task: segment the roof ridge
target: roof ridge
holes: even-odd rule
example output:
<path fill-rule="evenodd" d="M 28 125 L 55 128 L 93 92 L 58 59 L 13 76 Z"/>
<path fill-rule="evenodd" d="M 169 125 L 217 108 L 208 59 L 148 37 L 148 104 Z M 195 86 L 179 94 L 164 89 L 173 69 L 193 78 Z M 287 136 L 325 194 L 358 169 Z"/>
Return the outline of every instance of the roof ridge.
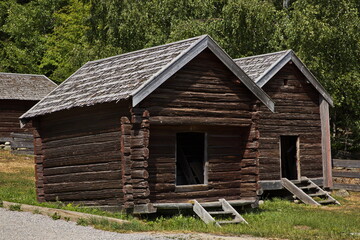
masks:
<path fill-rule="evenodd" d="M 193 48 L 197 45 L 202 42 L 202 40 L 210 36 L 206 35 L 202 35 L 194 38 L 191 38 L 191 40 L 198 38 L 198 39 L 185 49 L 180 52 L 180 54 L 173 59 L 162 68 L 154 74 L 153 75 L 153 76 L 146 81 L 137 89 L 133 92 L 130 94 L 133 96 L 140 92 L 150 84 L 151 84 L 152 81 L 158 77 L 167 69 L 175 63 L 185 55 Z M 179 43 L 183 41 L 180 41 L 176 43 Z"/>
<path fill-rule="evenodd" d="M 284 51 L 284 55 L 280 57 L 267 68 L 256 80 L 255 78 L 255 82 L 257 83 L 265 76 L 270 72 L 273 71 L 274 68 L 280 63 L 290 54 L 291 54 L 292 50 L 291 49 L 289 50 Z"/>
<path fill-rule="evenodd" d="M 47 76 L 43 74 L 32 74 L 18 73 L 1 72 L 0 73 L 0 74 L 9 75 L 17 75 L 32 76 L 43 76 L 47 78 Z"/>
<path fill-rule="evenodd" d="M 108 57 L 91 61 L 86 62 L 89 63 L 94 63 L 103 61 L 108 60 L 115 58 L 117 58 L 121 56 L 125 56 L 128 55 L 145 51 L 162 47 L 170 46 L 171 45 L 178 44 L 184 42 L 193 40 L 198 38 L 199 39 L 205 36 L 207 36 L 207 34 L 203 34 L 205 35 L 202 35 L 186 39 L 181 40 L 174 42 L 164 44 L 146 48 L 137 50 L 124 53 L 113 56 Z"/>
<path fill-rule="evenodd" d="M 246 59 L 258 57 L 271 55 L 279 53 L 286 53 L 290 51 L 292 51 L 292 49 L 286 49 L 288 50 L 283 50 L 281 51 L 268 53 L 256 55 L 249 56 L 245 57 L 239 58 L 234 59 L 234 61 Z"/>

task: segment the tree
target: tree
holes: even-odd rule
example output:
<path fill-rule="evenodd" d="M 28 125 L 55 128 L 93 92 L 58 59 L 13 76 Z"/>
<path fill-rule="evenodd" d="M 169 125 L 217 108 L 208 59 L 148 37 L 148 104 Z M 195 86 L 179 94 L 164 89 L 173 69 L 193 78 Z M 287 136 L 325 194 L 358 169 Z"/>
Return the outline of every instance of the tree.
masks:
<path fill-rule="evenodd" d="M 52 16 L 53 12 L 68 2 L 64 0 L 59 1 L 55 0 L 34 0 L 32 1 L 8 1 L 2 4 L 2 7 L 6 6 L 7 10 L 7 14 L 1 15 L 5 18 L 0 21 L 3 23 L 0 30 L 2 36 L 2 49 L 0 65 L 2 71 L 26 73 L 40 73 L 39 65 L 45 50 L 44 44 L 48 35 L 52 32 L 54 22 Z"/>

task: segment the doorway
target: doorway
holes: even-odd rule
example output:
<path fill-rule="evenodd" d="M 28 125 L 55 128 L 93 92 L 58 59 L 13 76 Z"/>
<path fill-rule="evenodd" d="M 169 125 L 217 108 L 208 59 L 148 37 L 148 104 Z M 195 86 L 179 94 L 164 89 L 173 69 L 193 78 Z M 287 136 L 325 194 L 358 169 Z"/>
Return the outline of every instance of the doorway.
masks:
<path fill-rule="evenodd" d="M 204 184 L 205 168 L 205 161 L 206 163 L 205 154 L 205 133 L 193 132 L 183 132 L 176 134 L 176 185 L 185 185 L 200 184 Z"/>
<path fill-rule="evenodd" d="M 280 136 L 280 140 L 281 162 L 281 176 L 282 178 L 286 178 L 290 180 L 297 180 L 299 177 L 299 156 L 298 145 L 299 137 L 297 136 Z"/>

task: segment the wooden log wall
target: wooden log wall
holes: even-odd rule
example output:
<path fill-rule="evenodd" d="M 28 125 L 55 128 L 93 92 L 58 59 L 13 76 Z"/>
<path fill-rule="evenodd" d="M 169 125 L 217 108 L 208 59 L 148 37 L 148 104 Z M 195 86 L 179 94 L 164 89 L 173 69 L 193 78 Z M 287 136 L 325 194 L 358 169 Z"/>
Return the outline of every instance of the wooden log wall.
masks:
<path fill-rule="evenodd" d="M 251 118 L 252 114 L 252 106 L 254 99 L 253 94 L 229 71 L 225 65 L 212 54 L 209 50 L 205 50 L 191 61 L 145 99 L 138 107 L 147 109 L 150 113 L 150 121 L 151 125 L 157 124 L 180 125 L 208 125 L 239 126 L 249 126 L 252 122 Z"/>
<path fill-rule="evenodd" d="M 134 108 L 130 110 L 132 114 L 131 121 L 126 117 L 121 117 L 121 148 L 122 170 L 124 200 L 123 207 L 125 209 L 132 209 L 136 205 L 145 205 L 151 202 L 148 197 L 150 193 L 148 181 L 148 177 L 149 175 L 147 170 L 148 164 L 149 151 L 148 147 L 149 143 L 149 112 L 144 109 Z"/>
<path fill-rule="evenodd" d="M 195 198 L 201 201 L 215 201 L 222 197 L 231 200 L 243 198 L 252 198 L 256 196 L 258 171 L 257 151 L 253 149 L 256 145 L 256 140 L 248 141 L 258 135 L 255 130 L 248 127 L 223 127 L 219 128 L 215 126 L 152 126 L 151 130 L 149 151 L 150 149 L 149 167 L 148 165 L 149 176 L 150 196 L 151 202 L 185 202 Z M 175 182 L 176 174 L 176 158 L 175 154 L 176 136 L 176 132 L 189 132 L 187 131 L 206 132 L 207 150 L 207 154 L 208 184 L 187 186 L 187 185 L 176 186 Z"/>
<path fill-rule="evenodd" d="M 19 117 L 37 103 L 37 101 L 32 101 L 12 100 L 0 100 L 0 141 L 10 141 L 11 137 L 10 134 L 13 132 L 17 133 L 32 132 L 31 126 L 29 125 L 24 128 L 20 128 Z"/>
<path fill-rule="evenodd" d="M 149 197 L 150 193 L 148 181 L 149 174 L 147 170 L 148 165 L 149 151 L 148 147 L 149 143 L 149 113 L 146 109 L 132 108 L 132 125 L 131 152 L 131 178 L 133 189 L 134 205 L 142 205 L 150 203 Z"/>
<path fill-rule="evenodd" d="M 305 78 L 296 67 L 289 63 L 262 88 L 275 102 L 276 113 L 272 113 L 262 105 L 261 110 L 259 126 L 261 138 L 260 139 L 260 180 L 280 180 L 280 135 L 295 135 L 299 136 L 300 146 L 300 161 L 301 175 L 313 178 L 318 177 L 322 177 L 322 157 L 321 134 L 321 126 L 319 104 L 319 94 L 311 84 L 307 82 Z"/>
<path fill-rule="evenodd" d="M 258 155 L 257 151 L 259 134 L 255 120 L 258 116 L 255 97 L 210 51 L 205 50 L 144 100 L 139 107 L 147 109 L 150 113 L 150 138 L 149 149 L 150 153 L 148 170 L 149 176 L 150 197 L 151 202 L 184 202 L 195 198 L 201 201 L 213 201 L 223 197 L 227 199 L 256 198 L 258 171 Z M 175 172 L 176 164 L 175 156 L 176 132 L 205 132 L 207 136 L 208 185 L 175 186 Z"/>
<path fill-rule="evenodd" d="M 35 132 L 35 158 L 37 165 L 37 177 L 40 181 L 37 185 L 38 191 L 38 197 L 46 201 L 54 201 L 58 199 L 59 201 L 81 203 L 88 205 L 122 205 L 124 197 L 122 185 L 122 169 L 120 149 L 121 135 L 121 117 L 129 114 L 128 109 L 128 104 L 121 103 L 117 104 L 101 104 L 94 106 L 74 109 L 51 114 L 39 118 Z"/>

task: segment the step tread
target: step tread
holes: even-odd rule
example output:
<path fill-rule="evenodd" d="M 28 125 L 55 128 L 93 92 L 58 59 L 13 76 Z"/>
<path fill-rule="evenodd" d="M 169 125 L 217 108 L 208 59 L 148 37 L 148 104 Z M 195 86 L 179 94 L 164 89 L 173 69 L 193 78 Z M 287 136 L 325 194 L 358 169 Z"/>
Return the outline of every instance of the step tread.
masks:
<path fill-rule="evenodd" d="M 316 201 L 321 204 L 328 203 L 336 203 L 336 201 L 332 199 L 328 199 L 326 200 Z"/>
<path fill-rule="evenodd" d="M 322 196 L 327 196 L 327 194 L 325 193 L 315 193 L 311 194 L 307 194 L 311 197 L 315 197 Z"/>
<path fill-rule="evenodd" d="M 218 224 L 231 224 L 240 223 L 243 221 L 241 220 L 229 220 L 231 221 L 227 220 L 229 221 L 217 221 Z"/>
<path fill-rule="evenodd" d="M 311 186 L 305 186 L 299 187 L 297 188 L 304 189 L 318 189 L 318 187 L 317 186 L 309 185 Z"/>
<path fill-rule="evenodd" d="M 209 211 L 207 212 L 211 215 L 220 215 L 231 214 L 235 214 L 233 212 L 227 211 Z"/>

